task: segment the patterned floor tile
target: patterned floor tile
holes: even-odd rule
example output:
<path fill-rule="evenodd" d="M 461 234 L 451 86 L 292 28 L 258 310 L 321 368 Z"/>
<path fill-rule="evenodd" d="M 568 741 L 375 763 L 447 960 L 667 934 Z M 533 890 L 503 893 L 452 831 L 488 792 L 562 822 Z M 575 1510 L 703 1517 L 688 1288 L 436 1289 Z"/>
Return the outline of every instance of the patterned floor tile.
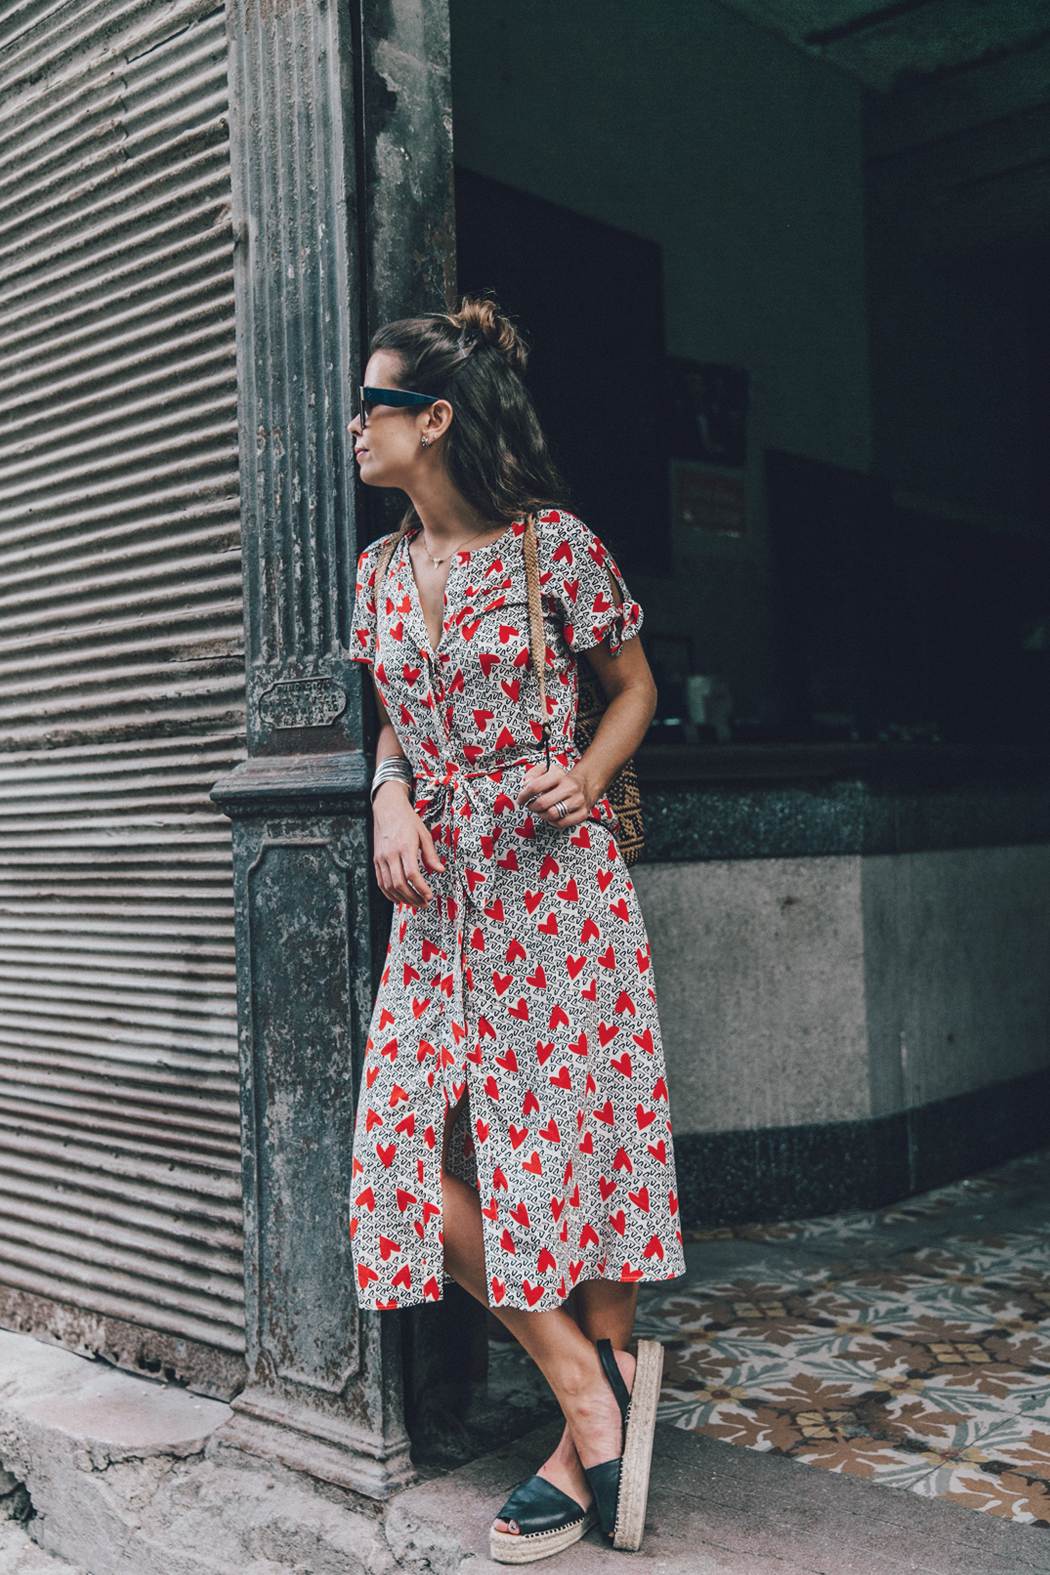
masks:
<path fill-rule="evenodd" d="M 1050 1154 L 1049 1150 L 880 1211 L 692 1233 L 691 1274 L 673 1290 L 656 1287 L 642 1295 L 636 1332 L 664 1341 L 666 1354 L 661 1419 L 752 1449 L 783 1453 L 793 1459 L 1050 1529 Z M 734 1260 L 730 1274 L 716 1272 L 717 1255 Z M 710 1272 L 705 1272 L 704 1243 L 710 1244 Z"/>

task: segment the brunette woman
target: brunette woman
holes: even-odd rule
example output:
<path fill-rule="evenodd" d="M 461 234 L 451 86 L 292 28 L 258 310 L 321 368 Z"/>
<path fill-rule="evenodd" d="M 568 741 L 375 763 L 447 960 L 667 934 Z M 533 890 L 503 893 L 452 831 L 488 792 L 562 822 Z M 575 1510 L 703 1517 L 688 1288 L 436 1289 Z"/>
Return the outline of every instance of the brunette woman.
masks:
<path fill-rule="evenodd" d="M 643 739 L 655 707 L 655 689 L 637 634 L 643 616 L 604 545 L 557 502 L 561 489 L 522 378 L 526 355 L 514 328 L 490 301 L 465 300 L 458 314 L 393 322 L 374 336 L 359 415 L 350 423 L 363 482 L 403 490 L 411 503 L 399 532 L 372 544 L 358 560 L 355 656 L 371 666 L 380 721 L 373 795 L 376 879 L 397 908 L 368 1043 L 355 1140 L 350 1224 L 361 1305 L 385 1310 L 440 1298 L 447 1274 L 494 1312 L 539 1364 L 566 1416 L 557 1452 L 511 1495 L 492 1528 L 493 1558 L 528 1563 L 576 1542 L 596 1517 L 618 1547 L 640 1546 L 662 1349 L 642 1341 L 637 1361 L 628 1352 L 639 1283 L 684 1272 L 665 1076 L 649 948 L 636 894 L 618 850 L 606 786 Z M 579 655 L 590 661 L 609 701 L 595 737 L 582 758 L 573 741 Z"/>

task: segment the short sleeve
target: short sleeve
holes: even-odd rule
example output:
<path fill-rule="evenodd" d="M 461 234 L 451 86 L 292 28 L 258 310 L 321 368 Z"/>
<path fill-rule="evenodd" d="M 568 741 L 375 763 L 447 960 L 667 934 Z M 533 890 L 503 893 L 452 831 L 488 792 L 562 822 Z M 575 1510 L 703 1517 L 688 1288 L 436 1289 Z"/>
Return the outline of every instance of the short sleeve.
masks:
<path fill-rule="evenodd" d="M 356 586 L 356 597 L 352 620 L 351 651 L 352 659 L 370 665 L 374 663 L 376 642 L 377 612 L 375 593 L 375 574 L 382 545 L 382 540 L 373 543 L 362 552 L 357 563 Z"/>
<path fill-rule="evenodd" d="M 624 642 L 639 633 L 643 616 L 641 605 L 633 600 L 617 564 L 602 542 L 575 517 L 558 510 L 539 517 L 546 592 L 562 612 L 565 642 L 575 653 L 596 647 L 608 637 L 610 653 L 616 655 Z M 621 605 L 615 604 L 610 585 L 610 576 L 621 594 Z"/>

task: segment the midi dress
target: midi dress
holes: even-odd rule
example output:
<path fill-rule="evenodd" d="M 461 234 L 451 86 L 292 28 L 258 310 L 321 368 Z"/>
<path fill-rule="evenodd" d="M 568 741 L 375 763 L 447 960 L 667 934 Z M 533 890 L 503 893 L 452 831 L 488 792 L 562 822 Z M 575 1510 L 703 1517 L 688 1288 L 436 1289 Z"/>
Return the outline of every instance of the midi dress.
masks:
<path fill-rule="evenodd" d="M 449 1168 L 478 1185 L 490 1306 L 552 1310 L 583 1280 L 658 1281 L 684 1273 L 668 1093 L 649 944 L 635 889 L 617 849 L 614 812 L 603 797 L 580 825 L 561 829 L 515 805 L 526 770 L 544 761 L 539 689 L 530 654 L 527 586 L 520 519 L 491 544 L 454 554 L 447 579 L 441 639 L 432 649 L 404 536 L 377 591 L 375 575 L 384 540 L 374 542 L 359 556 L 353 635 L 355 659 L 368 664 L 415 778 L 415 809 L 432 834 L 444 872 L 426 875 L 435 896 L 425 909 L 398 902 L 367 1042 L 354 1139 L 349 1221 L 360 1306 L 387 1310 L 440 1299 L 444 1282 L 441 1161 L 444 1112 L 467 1096 L 454 1132 Z M 536 521 L 553 759 L 568 769 L 580 758 L 574 743 L 577 656 L 607 639 L 614 654 L 638 632 L 643 617 L 605 545 L 571 514 L 551 509 Z M 610 575 L 623 598 L 615 605 Z"/>

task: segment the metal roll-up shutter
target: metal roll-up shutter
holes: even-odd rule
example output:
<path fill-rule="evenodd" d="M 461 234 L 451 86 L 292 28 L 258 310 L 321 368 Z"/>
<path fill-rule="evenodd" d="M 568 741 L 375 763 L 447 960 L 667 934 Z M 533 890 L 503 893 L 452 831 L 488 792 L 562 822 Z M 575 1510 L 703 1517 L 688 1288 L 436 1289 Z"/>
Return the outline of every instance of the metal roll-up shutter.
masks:
<path fill-rule="evenodd" d="M 0 13 L 0 1323 L 229 1396 L 244 1374 L 239 1128 L 230 834 L 207 797 L 214 780 L 245 755 L 234 328 L 224 13 L 212 0 L 30 0 Z"/>

